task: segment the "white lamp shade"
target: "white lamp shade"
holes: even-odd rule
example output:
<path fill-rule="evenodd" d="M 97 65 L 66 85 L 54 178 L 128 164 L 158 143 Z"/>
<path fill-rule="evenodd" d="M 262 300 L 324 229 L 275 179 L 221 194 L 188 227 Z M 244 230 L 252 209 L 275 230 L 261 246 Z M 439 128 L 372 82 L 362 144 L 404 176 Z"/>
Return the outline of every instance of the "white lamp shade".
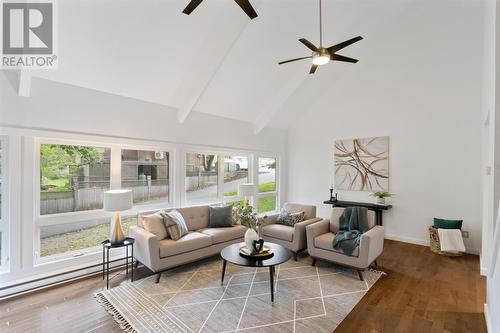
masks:
<path fill-rule="evenodd" d="M 256 189 L 254 184 L 250 183 L 245 183 L 243 184 L 239 184 L 238 192 L 240 197 L 250 197 L 254 195 Z"/>
<path fill-rule="evenodd" d="M 104 192 L 104 211 L 114 212 L 123 211 L 133 208 L 133 199 L 132 190 L 120 189 L 118 190 L 112 190 Z"/>

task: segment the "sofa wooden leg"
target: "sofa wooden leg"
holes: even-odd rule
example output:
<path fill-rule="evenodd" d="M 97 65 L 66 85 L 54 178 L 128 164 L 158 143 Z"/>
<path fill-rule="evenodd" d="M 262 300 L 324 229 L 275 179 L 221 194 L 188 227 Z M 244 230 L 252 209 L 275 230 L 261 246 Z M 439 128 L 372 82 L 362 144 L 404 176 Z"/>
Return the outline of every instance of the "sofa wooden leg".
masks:
<path fill-rule="evenodd" d="M 379 267 L 378 266 L 377 260 L 373 260 L 375 261 L 373 262 L 375 266 L 375 267 Z"/>
<path fill-rule="evenodd" d="M 312 265 L 312 266 L 316 266 L 317 259 L 315 258 L 313 258 Z"/>
<path fill-rule="evenodd" d="M 358 271 L 359 279 L 362 281 L 364 281 L 363 272 L 362 270 L 358 270 L 357 273 Z"/>
<path fill-rule="evenodd" d="M 134 264 L 134 268 L 137 269 L 139 264 L 139 261 L 137 260 L 135 260 Z"/>
<path fill-rule="evenodd" d="M 157 273 L 155 279 L 155 283 L 159 283 L 161 275 L 161 273 Z"/>
<path fill-rule="evenodd" d="M 292 252 L 294 261 L 297 261 L 297 253 L 296 252 Z"/>

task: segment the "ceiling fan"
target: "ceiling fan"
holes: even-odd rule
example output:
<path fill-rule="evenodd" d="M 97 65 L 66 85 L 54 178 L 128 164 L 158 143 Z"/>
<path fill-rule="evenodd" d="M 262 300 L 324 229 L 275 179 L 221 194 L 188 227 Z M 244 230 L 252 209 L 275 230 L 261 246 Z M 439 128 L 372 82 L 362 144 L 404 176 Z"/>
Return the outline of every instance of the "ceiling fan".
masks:
<path fill-rule="evenodd" d="M 234 0 L 248 16 L 252 19 L 253 19 L 258 16 L 254 9 L 250 3 L 249 0 Z M 189 4 L 187 5 L 183 11 L 184 14 L 190 15 L 198 6 L 203 0 L 191 0 Z"/>
<path fill-rule="evenodd" d="M 311 56 L 308 56 L 279 62 L 279 65 L 300 60 L 307 59 L 312 59 L 312 65 L 309 73 L 312 74 L 315 72 L 318 66 L 324 65 L 331 61 L 339 61 L 355 63 L 359 60 L 336 54 L 336 52 L 358 41 L 364 39 L 360 36 L 353 38 L 327 48 L 323 47 L 322 38 L 322 0 L 319 0 L 320 31 L 320 46 L 316 47 L 313 43 L 304 38 L 298 40 L 308 48 L 313 51 Z"/>

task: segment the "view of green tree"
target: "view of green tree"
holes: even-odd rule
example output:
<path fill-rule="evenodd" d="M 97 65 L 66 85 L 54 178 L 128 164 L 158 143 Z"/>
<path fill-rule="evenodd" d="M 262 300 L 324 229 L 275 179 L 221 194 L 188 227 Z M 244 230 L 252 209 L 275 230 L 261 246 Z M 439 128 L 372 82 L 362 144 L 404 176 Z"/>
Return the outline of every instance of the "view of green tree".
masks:
<path fill-rule="evenodd" d="M 76 169 L 84 165 L 92 165 L 101 162 L 101 152 L 99 148 L 80 146 L 43 144 L 40 147 L 40 165 L 41 171 L 40 176 L 42 185 L 48 185 L 59 188 L 67 188 L 69 185 L 69 178 Z M 64 174 L 64 172 L 68 172 L 68 174 Z"/>

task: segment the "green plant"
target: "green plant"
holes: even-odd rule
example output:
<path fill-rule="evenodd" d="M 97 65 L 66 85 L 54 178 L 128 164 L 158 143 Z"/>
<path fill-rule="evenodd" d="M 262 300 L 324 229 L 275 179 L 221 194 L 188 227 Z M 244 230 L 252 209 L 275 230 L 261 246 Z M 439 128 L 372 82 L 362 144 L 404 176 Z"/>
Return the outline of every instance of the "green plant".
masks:
<path fill-rule="evenodd" d="M 260 226 L 264 224 L 264 219 L 259 219 L 256 212 L 254 212 L 254 208 L 249 205 L 245 207 L 235 206 L 235 209 L 233 211 L 233 218 L 237 221 L 242 225 L 252 229 L 257 230 Z"/>
<path fill-rule="evenodd" d="M 371 196 L 379 198 L 385 198 L 393 196 L 394 195 L 387 191 L 379 191 L 372 193 Z"/>

